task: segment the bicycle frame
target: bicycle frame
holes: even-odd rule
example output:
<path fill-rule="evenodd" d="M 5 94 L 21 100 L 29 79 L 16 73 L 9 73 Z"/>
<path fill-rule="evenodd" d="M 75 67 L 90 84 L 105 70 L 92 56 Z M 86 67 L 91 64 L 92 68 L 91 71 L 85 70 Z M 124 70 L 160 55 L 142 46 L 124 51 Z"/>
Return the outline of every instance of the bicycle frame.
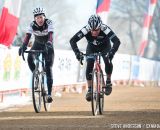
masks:
<path fill-rule="evenodd" d="M 45 66 L 44 68 L 45 64 L 45 61 L 44 63 L 45 58 L 44 57 L 44 52 L 45 54 L 44 50 L 31 50 L 29 51 L 25 51 L 25 53 L 32 53 L 34 55 L 35 63 L 35 70 L 37 71 L 39 68 L 39 63 L 43 64 L 42 65 L 42 71 L 40 72 L 44 72 Z M 42 60 L 40 60 L 39 56 L 40 58 L 40 54 L 42 54 Z M 23 59 L 25 62 L 24 54 L 22 54 Z"/>
<path fill-rule="evenodd" d="M 45 57 L 44 59 L 44 54 L 42 52 L 42 60 L 40 60 L 40 53 L 36 53 L 38 54 L 35 54 L 35 59 L 36 67 L 35 65 L 36 68 L 34 69 L 40 71 L 38 70 L 39 68 L 39 63 L 43 64 L 42 65 L 42 68 L 41 73 L 45 73 L 44 72 L 45 66 L 44 68 L 45 64 L 45 61 L 44 63 Z M 42 79 L 44 84 L 44 77 Z M 44 75 L 45 74 L 43 74 L 43 75 Z"/>
<path fill-rule="evenodd" d="M 100 51 L 99 53 L 95 53 L 87 55 L 86 54 L 82 54 L 84 55 L 89 58 L 89 57 L 94 59 L 95 60 L 92 74 L 92 96 L 91 101 L 92 113 L 94 116 L 97 115 L 98 110 L 100 115 L 101 113 L 101 116 L 103 112 L 104 100 L 104 87 L 105 85 L 103 72 L 101 68 L 101 57 L 102 55 Z M 81 63 L 83 62 L 81 61 L 80 61 Z"/>
<path fill-rule="evenodd" d="M 99 52 L 100 53 L 96 54 L 95 64 L 94 65 L 94 69 L 95 69 L 97 73 L 101 73 L 102 72 L 101 65 L 101 53 Z M 98 88 L 97 89 L 99 94 L 100 92 L 100 77 L 98 77 Z M 101 78 L 103 79 L 102 83 L 105 84 L 104 79 L 105 78 Z M 100 76 L 100 74 L 97 75 Z"/>
<path fill-rule="evenodd" d="M 44 82 L 45 78 L 44 80 L 45 70 L 45 64 L 44 60 L 45 60 L 43 52 L 42 54 L 41 52 L 42 56 L 42 61 L 40 58 L 40 53 L 36 53 L 38 54 L 35 54 L 35 58 L 36 66 L 35 65 L 36 69 L 35 67 L 35 72 L 39 72 L 42 76 L 42 87 L 44 90 Z M 40 62 L 42 66 L 41 70 L 38 69 L 40 69 L 39 66 Z"/>
<path fill-rule="evenodd" d="M 33 73 L 32 82 L 32 95 L 34 108 L 36 113 L 40 112 L 41 102 L 42 97 L 43 99 L 43 100 L 45 111 L 48 111 L 50 107 L 50 102 L 49 104 L 46 100 L 46 93 L 48 89 L 45 86 L 45 74 L 46 76 L 45 67 L 45 51 L 43 50 L 32 50 L 28 51 L 25 51 L 25 53 L 29 53 L 33 54 L 34 59 L 35 63 L 35 69 Z M 40 86 L 38 90 L 38 86 L 37 89 L 36 89 L 35 85 L 36 87 L 37 85 L 34 84 L 34 81 L 38 81 L 39 84 L 40 82 Z M 38 98 L 40 99 L 36 101 L 35 94 L 35 93 L 39 93 Z M 42 55 L 42 58 L 40 58 L 40 55 Z M 24 60 L 24 55 L 22 55 Z M 38 102 L 40 104 L 35 104 Z M 38 80 L 35 78 L 38 77 Z M 41 63 L 41 68 L 40 66 Z"/>

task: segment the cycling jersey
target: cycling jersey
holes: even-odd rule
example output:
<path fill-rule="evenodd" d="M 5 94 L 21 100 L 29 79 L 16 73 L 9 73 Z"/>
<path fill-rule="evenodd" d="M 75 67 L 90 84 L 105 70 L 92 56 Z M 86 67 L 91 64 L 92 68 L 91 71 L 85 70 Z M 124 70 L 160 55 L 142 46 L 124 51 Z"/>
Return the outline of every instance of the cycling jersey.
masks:
<path fill-rule="evenodd" d="M 120 44 L 120 40 L 119 39 L 115 34 L 107 25 L 103 24 L 102 25 L 100 28 L 100 32 L 98 36 L 96 37 L 92 36 L 91 31 L 88 25 L 84 27 L 79 31 L 71 38 L 70 43 L 72 48 L 75 53 L 75 54 L 79 52 L 78 45 L 77 47 L 77 42 L 83 38 L 84 37 L 85 37 L 88 43 L 86 51 L 87 56 L 88 55 L 94 53 L 101 52 L 103 54 L 107 54 L 112 48 L 113 53 L 115 53 L 118 49 Z M 94 64 L 94 59 L 92 58 L 87 58 L 86 76 L 87 81 L 92 79 L 92 72 Z M 104 55 L 102 55 L 105 65 L 105 71 L 107 75 L 111 75 L 113 70 L 113 66 L 112 62 L 109 62 L 107 57 Z M 113 42 L 113 46 L 111 47 L 110 41 L 112 41 Z"/>
<path fill-rule="evenodd" d="M 91 34 L 91 30 L 89 29 L 88 25 L 84 27 L 71 38 L 70 43 L 73 50 L 76 51 L 77 49 L 78 48 L 76 43 L 81 39 L 84 37 L 85 37 L 88 43 L 88 46 L 95 48 L 95 49 L 100 47 L 103 48 L 108 48 L 108 50 L 111 48 L 110 39 L 113 43 L 113 47 L 116 53 L 116 51 L 117 51 L 120 44 L 120 42 L 118 38 L 115 34 L 107 25 L 103 24 L 101 25 L 103 26 L 101 26 L 99 35 L 97 37 L 93 37 Z"/>
<path fill-rule="evenodd" d="M 34 21 L 32 22 L 27 30 L 26 36 L 24 40 L 24 43 L 27 44 L 28 44 L 30 38 L 33 33 L 35 37 L 35 42 L 37 42 L 43 44 L 44 44 L 49 41 L 52 43 L 53 41 L 52 35 L 53 33 L 53 25 L 51 20 L 47 19 L 45 19 L 44 24 L 43 26 L 38 26 L 38 24 Z"/>
<path fill-rule="evenodd" d="M 32 50 L 44 50 L 45 46 L 45 45 L 47 42 L 51 44 L 53 43 L 53 39 L 52 36 L 53 32 L 53 28 L 52 21 L 48 19 L 45 19 L 43 26 L 38 26 L 38 24 L 34 21 L 31 23 L 27 31 L 26 35 L 24 39 L 24 44 L 28 45 L 29 41 L 30 38 L 33 33 L 35 37 L 35 39 L 33 45 L 31 49 Z M 52 89 L 53 79 L 52 68 L 54 60 L 54 51 L 53 47 L 50 49 L 46 55 L 45 53 L 45 69 L 47 78 L 48 94 L 51 95 Z M 33 72 L 35 68 L 34 57 L 30 52 L 28 55 L 28 64 L 31 71 Z"/>

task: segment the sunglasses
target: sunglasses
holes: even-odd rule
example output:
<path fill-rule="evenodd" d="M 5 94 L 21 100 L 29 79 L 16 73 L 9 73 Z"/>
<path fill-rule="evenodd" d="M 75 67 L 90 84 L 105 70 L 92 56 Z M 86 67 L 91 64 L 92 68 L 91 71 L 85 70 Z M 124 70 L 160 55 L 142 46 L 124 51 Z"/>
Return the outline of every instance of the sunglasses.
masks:
<path fill-rule="evenodd" d="M 93 29 L 95 30 L 90 30 L 93 31 L 99 31 L 101 29 Z"/>

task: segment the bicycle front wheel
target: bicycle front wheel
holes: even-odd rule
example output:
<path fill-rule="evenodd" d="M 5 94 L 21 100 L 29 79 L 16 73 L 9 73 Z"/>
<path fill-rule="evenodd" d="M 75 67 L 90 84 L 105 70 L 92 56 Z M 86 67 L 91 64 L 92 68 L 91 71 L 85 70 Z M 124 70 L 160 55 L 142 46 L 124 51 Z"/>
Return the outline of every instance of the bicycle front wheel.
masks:
<path fill-rule="evenodd" d="M 45 78 L 43 78 L 47 75 L 43 75 L 42 82 L 43 80 L 42 85 L 42 94 L 43 98 L 44 108 L 46 112 L 50 110 L 51 106 L 51 103 L 48 103 L 47 98 L 48 89 L 46 84 L 45 83 Z"/>
<path fill-rule="evenodd" d="M 98 87 L 100 87 L 99 100 L 99 114 L 102 115 L 103 114 L 104 104 L 104 92 L 103 88 L 104 90 L 103 85 L 104 79 L 102 70 L 99 76 L 100 78 L 99 82 L 100 86 Z"/>
<path fill-rule="evenodd" d="M 41 85 L 41 77 L 36 70 L 33 74 L 32 79 L 32 96 L 34 109 L 36 113 L 39 113 L 41 109 L 41 104 L 42 98 L 41 94 L 42 96 Z"/>
<path fill-rule="evenodd" d="M 95 70 L 93 70 L 92 77 L 92 94 L 91 101 L 92 113 L 94 116 L 97 115 L 99 107 L 99 101 L 98 86 L 98 78 L 97 71 Z"/>

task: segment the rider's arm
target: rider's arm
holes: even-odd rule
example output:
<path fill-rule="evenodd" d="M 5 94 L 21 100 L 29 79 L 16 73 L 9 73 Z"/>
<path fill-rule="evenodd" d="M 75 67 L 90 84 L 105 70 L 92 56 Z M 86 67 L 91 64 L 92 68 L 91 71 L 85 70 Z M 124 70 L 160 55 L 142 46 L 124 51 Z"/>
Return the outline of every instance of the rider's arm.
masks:
<path fill-rule="evenodd" d="M 25 37 L 23 41 L 23 45 L 24 44 L 27 46 L 31 37 L 31 34 L 30 33 L 26 33 Z"/>
<path fill-rule="evenodd" d="M 49 32 L 48 35 L 48 42 L 52 44 L 53 42 L 53 32 Z"/>
<path fill-rule="evenodd" d="M 54 33 L 53 29 L 54 31 L 53 22 L 50 20 L 48 18 L 46 22 L 48 26 L 48 43 L 52 43 L 51 44 L 53 43 L 53 31 Z"/>
<path fill-rule="evenodd" d="M 32 27 L 34 23 L 33 21 L 27 29 L 27 33 L 26 31 L 25 37 L 23 41 L 23 45 L 24 44 L 27 46 L 31 37 L 31 36 L 33 32 L 33 28 Z"/>
<path fill-rule="evenodd" d="M 104 30 L 104 32 L 109 38 L 113 43 L 113 45 L 112 49 L 114 52 L 115 53 L 118 49 L 120 44 L 120 40 L 119 39 L 113 31 L 107 26 Z"/>
<path fill-rule="evenodd" d="M 115 34 L 114 37 L 111 38 L 111 40 L 113 43 L 113 47 L 112 47 L 116 53 L 117 49 L 118 50 L 120 44 L 121 44 L 119 39 Z"/>
<path fill-rule="evenodd" d="M 75 53 L 78 52 L 79 52 L 78 45 L 77 47 L 77 42 L 83 38 L 88 32 L 89 31 L 87 26 L 84 27 L 79 31 L 70 39 L 70 43 L 71 47 Z"/>

